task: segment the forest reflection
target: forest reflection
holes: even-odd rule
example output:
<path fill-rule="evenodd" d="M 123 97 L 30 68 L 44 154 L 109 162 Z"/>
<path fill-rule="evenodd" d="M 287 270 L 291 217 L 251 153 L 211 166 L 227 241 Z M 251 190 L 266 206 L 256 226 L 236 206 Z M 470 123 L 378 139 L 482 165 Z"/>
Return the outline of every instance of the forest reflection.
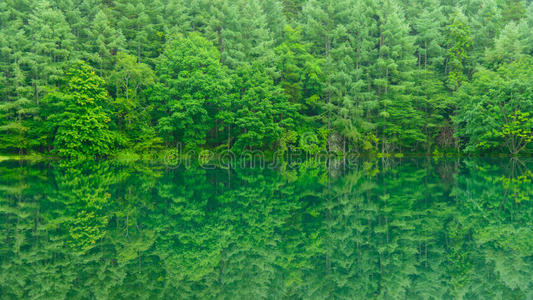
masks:
<path fill-rule="evenodd" d="M 360 160 L 349 168 L 320 166 L 303 163 L 295 167 L 281 167 L 277 170 L 240 168 L 207 170 L 200 168 L 171 169 L 148 165 L 123 165 L 109 161 L 66 163 L 38 163 L 0 162 L 0 294 L 2 299 L 386 299 L 533 299 L 533 183 L 533 159 L 417 159 Z"/>

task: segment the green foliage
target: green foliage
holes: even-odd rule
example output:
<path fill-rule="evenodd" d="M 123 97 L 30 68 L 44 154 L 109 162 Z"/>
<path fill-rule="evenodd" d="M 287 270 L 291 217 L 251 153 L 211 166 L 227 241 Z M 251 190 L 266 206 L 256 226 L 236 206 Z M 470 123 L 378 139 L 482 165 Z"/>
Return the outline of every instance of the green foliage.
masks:
<path fill-rule="evenodd" d="M 21 152 L 28 149 L 30 141 L 28 140 L 27 133 L 29 129 L 26 120 L 32 117 L 36 114 L 37 109 L 29 99 L 21 98 L 14 101 L 0 103 L 0 151 L 8 152 L 14 150 Z"/>
<path fill-rule="evenodd" d="M 465 75 L 465 65 L 469 57 L 468 52 L 472 45 L 472 40 L 469 26 L 468 26 L 466 18 L 460 10 L 456 10 L 452 16 L 450 24 L 447 28 L 448 60 L 447 64 L 448 72 L 448 85 L 453 90 L 457 90 L 467 78 Z"/>
<path fill-rule="evenodd" d="M 443 159 L 436 163 L 426 159 L 385 159 L 355 160 L 344 169 L 332 167 L 341 161 L 332 160 L 328 167 L 308 162 L 290 170 L 251 169 L 209 170 L 194 167 L 169 170 L 141 164 L 127 166 L 106 160 L 33 164 L 6 161 L 0 163 L 0 267 L 0 287 L 3 299 L 38 298 L 166 299 L 179 295 L 179 299 L 254 299 L 258 298 L 295 299 L 343 298 L 348 299 L 416 299 L 493 298 L 498 294 L 513 299 L 529 299 L 532 293 L 533 211 L 532 160 L 514 158 L 501 160 Z"/>
<path fill-rule="evenodd" d="M 153 108 L 146 99 L 145 90 L 148 87 L 154 85 L 156 77 L 152 69 L 146 64 L 137 62 L 134 56 L 120 52 L 117 54 L 115 67 L 110 76 L 110 81 L 115 87 L 115 93 L 116 97 L 113 104 L 117 114 L 117 125 L 119 130 L 126 133 L 129 141 L 128 147 L 133 149 L 136 153 L 142 153 L 158 149 L 162 142 L 162 138 L 158 137 L 156 131 L 151 125 L 151 112 Z"/>
<path fill-rule="evenodd" d="M 190 147 L 205 145 L 208 130 L 214 127 L 215 118 L 218 117 L 226 121 L 231 121 L 232 117 L 228 116 L 217 115 L 222 109 L 227 108 L 231 99 L 231 82 L 226 70 L 220 62 L 220 55 L 217 49 L 207 40 L 197 33 L 193 33 L 186 37 L 179 36 L 169 42 L 157 65 L 157 72 L 160 81 L 154 88 L 152 99 L 160 105 L 157 110 L 158 130 L 168 143 L 174 143 L 181 142 Z M 229 129 L 230 124 L 225 124 Z M 231 106 L 228 112 L 232 112 Z"/>
<path fill-rule="evenodd" d="M 504 145 L 507 153 L 516 154 L 525 149 L 529 141 L 528 133 L 531 129 L 529 112 L 533 110 L 533 92 L 532 88 L 533 80 L 533 59 L 524 59 L 502 66 L 496 71 L 482 70 L 475 74 L 473 81 L 462 88 L 459 94 L 461 98 L 458 104 L 459 109 L 453 120 L 457 129 L 457 135 L 465 145 L 465 151 L 474 152 L 480 149 L 501 149 Z"/>
<path fill-rule="evenodd" d="M 431 153 L 436 149 L 470 153 L 505 149 L 498 146 L 505 139 L 493 133 L 514 110 L 495 108 L 488 120 L 461 119 L 467 107 L 480 111 L 486 101 L 472 93 L 474 103 L 468 103 L 464 96 L 482 78 L 510 65 L 530 60 L 533 54 L 533 5 L 525 0 L 486 0 L 464 1 L 422 0 L 211 0 L 74 0 L 6 0 L 0 2 L 0 153 L 24 154 L 53 151 L 55 140 L 75 138 L 55 136 L 64 133 L 46 122 L 49 116 L 61 114 L 50 110 L 46 97 L 71 97 L 64 91 L 68 69 L 82 59 L 106 82 L 102 86 L 109 96 L 103 108 L 110 121 L 96 115 L 90 117 L 112 134 L 106 139 L 107 150 L 89 151 L 82 155 L 105 155 L 114 152 L 145 154 L 181 144 L 187 149 L 280 150 L 303 150 L 300 140 L 313 135 L 320 142 L 304 151 L 331 151 L 337 153 L 380 151 L 383 155 L 394 152 Z M 499 86 L 508 82 L 490 79 L 481 92 L 512 89 L 528 103 L 529 99 L 520 88 Z M 474 148 L 468 142 L 477 140 L 479 135 L 485 135 Z M 479 130 L 464 126 L 473 122 L 481 125 Z M 527 113 L 530 108 L 526 105 L 520 111 Z M 521 152 L 532 150 L 526 146 Z"/>
<path fill-rule="evenodd" d="M 237 91 L 241 91 L 240 95 L 235 101 L 234 106 L 236 111 L 235 116 L 235 128 L 234 132 L 237 134 L 232 149 L 240 152 L 246 150 L 255 150 L 263 148 L 275 148 L 288 130 L 294 129 L 295 125 L 295 116 L 297 106 L 289 102 L 282 89 L 278 86 L 262 71 L 249 68 L 244 68 L 238 74 L 239 77 L 235 87 Z"/>
<path fill-rule="evenodd" d="M 59 156 L 68 158 L 93 157 L 102 157 L 108 155 L 112 152 L 115 141 L 115 134 L 110 129 L 109 124 L 111 120 L 107 109 L 110 103 L 103 79 L 96 75 L 93 69 L 81 62 L 74 65 L 67 74 L 66 83 L 60 90 L 49 94 L 43 101 L 45 105 L 45 128 L 54 150 Z"/>
<path fill-rule="evenodd" d="M 508 63 L 519 60 L 524 57 L 523 53 L 524 47 L 522 42 L 520 39 L 519 29 L 516 23 L 511 22 L 504 27 L 499 36 L 495 41 L 494 48 L 487 51 L 487 61 L 492 65 L 496 65 Z"/>
<path fill-rule="evenodd" d="M 506 145 L 509 150 L 509 152 L 515 155 L 527 147 L 527 145 L 533 141 L 533 116 L 528 112 L 515 111 L 514 113 L 510 115 L 506 118 L 506 122 L 502 126 L 501 131 L 494 133 L 498 136 L 503 138 Z"/>

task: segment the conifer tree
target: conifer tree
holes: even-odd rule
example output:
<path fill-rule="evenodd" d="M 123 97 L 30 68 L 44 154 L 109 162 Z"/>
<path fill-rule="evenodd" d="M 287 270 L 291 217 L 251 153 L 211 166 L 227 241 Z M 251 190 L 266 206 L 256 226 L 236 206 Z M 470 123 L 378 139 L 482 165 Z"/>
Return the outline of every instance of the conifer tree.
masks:
<path fill-rule="evenodd" d="M 311 109 L 316 105 L 316 100 L 320 97 L 321 60 L 316 58 L 309 52 L 310 44 L 303 41 L 302 32 L 302 27 L 294 28 L 288 25 L 284 28 L 284 40 L 276 49 L 276 54 L 279 58 L 277 67 L 280 72 L 280 81 L 281 85 L 291 102 L 303 104 L 307 106 Z"/>
<path fill-rule="evenodd" d="M 379 102 L 379 128 L 381 132 L 381 152 L 390 152 L 387 148 L 399 146 L 410 147 L 423 140 L 423 135 L 421 134 L 420 117 L 416 111 L 412 100 L 407 94 L 406 89 L 410 86 L 416 61 L 413 55 L 414 51 L 414 40 L 408 35 L 409 26 L 404 20 L 401 9 L 396 2 L 385 0 L 377 12 L 380 20 L 379 25 L 378 58 L 373 68 L 374 78 L 374 85 L 376 89 Z M 410 118 L 413 122 L 404 122 Z"/>
<path fill-rule="evenodd" d="M 222 59 L 226 65 L 233 69 L 237 69 L 252 65 L 266 70 L 274 77 L 276 76 L 274 51 L 275 45 L 273 37 L 268 26 L 267 19 L 261 5 L 261 1 L 255 0 L 238 0 L 233 1 L 229 4 L 228 13 L 225 17 L 224 30 L 222 34 L 223 47 Z"/>
<path fill-rule="evenodd" d="M 283 13 L 288 20 L 295 20 L 297 16 L 300 12 L 305 2 L 305 0 L 282 0 L 283 8 Z"/>
<path fill-rule="evenodd" d="M 442 12 L 442 10 L 437 1 L 430 0 L 425 3 L 424 7 L 420 7 L 418 12 L 413 16 L 412 27 L 416 32 L 416 39 L 415 43 L 417 48 L 416 53 L 418 70 L 422 69 L 426 70 L 430 68 L 434 70 L 443 70 L 444 66 L 444 61 L 445 51 L 442 46 L 444 43 L 444 39 L 442 31 L 443 25 L 445 22 Z"/>
<path fill-rule="evenodd" d="M 63 70 L 72 58 L 76 58 L 73 49 L 75 42 L 75 36 L 72 34 L 70 26 L 67 22 L 62 11 L 52 6 L 49 0 L 40 0 L 36 2 L 28 21 L 28 29 L 30 37 L 34 40 L 30 48 L 31 54 L 28 58 L 28 66 L 31 71 L 31 78 L 34 91 L 34 100 L 38 103 L 45 94 L 49 87 L 59 83 L 63 75 Z"/>
<path fill-rule="evenodd" d="M 109 19 L 105 12 L 101 9 L 96 15 L 90 27 L 90 33 L 89 31 L 90 41 L 86 44 L 92 50 L 87 54 L 87 58 L 95 67 L 100 76 L 105 76 L 111 70 L 114 63 L 114 59 L 113 57 L 118 51 L 127 49 L 125 39 L 121 32 L 115 29 Z"/>
<path fill-rule="evenodd" d="M 485 0 L 480 3 L 480 8 L 475 15 L 470 18 L 472 37 L 472 55 L 474 60 L 481 63 L 486 52 L 487 48 L 492 48 L 494 44 L 494 39 L 498 36 L 503 24 L 503 19 L 501 15 L 501 11 L 498 7 L 496 0 Z"/>
<path fill-rule="evenodd" d="M 322 68 L 324 81 L 322 85 L 322 96 L 319 103 L 321 107 L 320 115 L 327 133 L 328 142 L 333 131 L 333 122 L 335 121 L 338 110 L 335 106 L 339 103 L 338 95 L 342 95 L 339 91 L 336 98 L 334 85 L 335 71 L 334 61 L 332 54 L 335 31 L 340 18 L 347 16 L 346 10 L 342 10 L 345 6 L 345 2 L 331 1 L 312 1 L 306 3 L 303 9 L 304 20 L 305 24 L 304 30 L 305 36 L 312 44 L 311 50 L 313 55 L 320 58 L 323 62 Z M 339 145 L 333 145 L 330 141 L 329 145 L 330 149 Z M 337 88 L 343 87 L 337 84 Z"/>
<path fill-rule="evenodd" d="M 513 22 L 509 22 L 505 27 L 497 38 L 494 43 L 494 48 L 490 49 L 487 49 L 486 56 L 487 63 L 491 66 L 496 66 L 500 64 L 504 64 L 513 62 L 518 60 L 523 57 L 524 46 L 520 38 L 520 34 L 518 25 Z"/>
<path fill-rule="evenodd" d="M 469 26 L 466 18 L 460 10 L 455 10 L 451 17 L 450 24 L 447 28 L 447 49 L 448 49 L 446 65 L 446 70 L 448 74 L 448 85 L 453 90 L 457 90 L 467 78 L 466 74 L 469 55 L 469 51 L 472 46 L 472 40 Z"/>

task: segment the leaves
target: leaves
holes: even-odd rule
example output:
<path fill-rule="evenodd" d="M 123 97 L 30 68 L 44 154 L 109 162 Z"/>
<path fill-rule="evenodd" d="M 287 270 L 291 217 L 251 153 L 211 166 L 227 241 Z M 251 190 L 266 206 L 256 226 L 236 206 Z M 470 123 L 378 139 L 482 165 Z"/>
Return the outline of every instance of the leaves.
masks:
<path fill-rule="evenodd" d="M 123 0 L 109 1 L 7 0 L 0 4 L 0 151 L 21 154 L 52 152 L 59 130 L 45 121 L 55 114 L 44 98 L 61 96 L 65 102 L 77 101 L 80 106 L 100 105 L 109 119 L 93 116 L 111 132 L 100 155 L 132 153 L 137 157 L 165 148 L 175 148 L 179 143 L 188 149 L 285 151 L 289 150 L 320 151 L 316 148 L 301 149 L 298 140 L 309 135 L 320 137 L 320 149 L 337 153 L 362 152 L 405 152 L 418 153 L 451 152 L 481 153 L 491 151 L 529 154 L 531 143 L 523 147 L 496 134 L 514 111 L 529 112 L 531 95 L 529 66 L 533 47 L 531 33 L 533 7 L 524 1 L 490 0 L 467 1 L 413 0 L 324 0 L 212 0 Z M 81 58 L 100 79 L 76 78 L 68 73 Z M 102 95 L 90 94 L 101 87 L 109 100 L 98 104 Z M 69 105 L 56 103 L 54 109 L 65 110 Z M 71 96 L 65 85 L 77 86 Z M 71 131 L 66 139 L 79 138 Z"/>
<path fill-rule="evenodd" d="M 104 107 L 109 106 L 107 92 L 103 87 L 104 81 L 94 73 L 93 69 L 83 63 L 79 63 L 68 72 L 68 82 L 61 91 L 47 95 L 44 101 L 48 113 L 45 117 L 46 128 L 53 138 L 54 152 L 60 156 L 69 158 L 94 157 L 102 157 L 110 154 L 113 148 L 114 140 L 114 134 L 109 128 L 110 119 Z"/>

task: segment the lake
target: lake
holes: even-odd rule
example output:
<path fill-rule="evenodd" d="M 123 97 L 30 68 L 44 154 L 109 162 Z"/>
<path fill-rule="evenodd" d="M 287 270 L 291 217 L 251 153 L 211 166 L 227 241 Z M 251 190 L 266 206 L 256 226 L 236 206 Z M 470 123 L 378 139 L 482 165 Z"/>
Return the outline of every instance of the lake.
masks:
<path fill-rule="evenodd" d="M 326 165 L 315 162 L 302 162 L 296 165 L 280 165 L 275 168 L 208 168 L 197 166 L 173 167 L 139 164 L 122 165 L 113 161 L 57 162 L 36 163 L 5 161 L 0 163 L 0 299 L 533 299 L 533 159 L 427 158 L 359 159 L 348 163 L 333 161 Z"/>

